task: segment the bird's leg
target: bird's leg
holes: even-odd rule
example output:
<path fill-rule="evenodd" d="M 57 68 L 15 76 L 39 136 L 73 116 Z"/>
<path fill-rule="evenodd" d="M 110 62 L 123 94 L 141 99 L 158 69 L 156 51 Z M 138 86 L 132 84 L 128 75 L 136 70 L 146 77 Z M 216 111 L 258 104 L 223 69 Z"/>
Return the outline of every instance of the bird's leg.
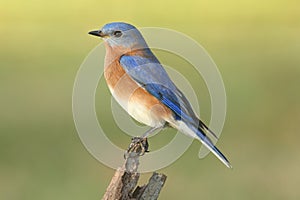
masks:
<path fill-rule="evenodd" d="M 142 138 L 146 138 L 151 134 L 158 130 L 159 131 L 161 131 L 165 126 L 165 124 L 157 127 L 153 127 L 144 133 L 141 137 Z"/>
<path fill-rule="evenodd" d="M 162 125 L 157 127 L 153 127 L 147 131 L 140 137 L 133 137 L 129 146 L 124 156 L 126 159 L 128 154 L 134 152 L 138 154 L 140 156 L 144 155 L 147 152 L 149 152 L 148 149 L 149 146 L 147 138 L 150 134 L 158 130 L 160 131 L 161 130 L 165 127 L 165 124 Z"/>

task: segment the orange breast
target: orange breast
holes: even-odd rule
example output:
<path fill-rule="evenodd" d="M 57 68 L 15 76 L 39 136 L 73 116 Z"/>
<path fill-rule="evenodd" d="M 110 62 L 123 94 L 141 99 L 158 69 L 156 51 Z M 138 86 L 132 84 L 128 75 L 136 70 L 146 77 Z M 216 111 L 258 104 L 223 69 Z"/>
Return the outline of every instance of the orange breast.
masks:
<path fill-rule="evenodd" d="M 105 67 L 104 75 L 107 83 L 113 95 L 119 104 L 134 118 L 138 121 L 142 123 L 146 124 L 150 126 L 156 126 L 159 124 L 163 123 L 172 116 L 172 111 L 163 104 L 156 98 L 143 88 L 141 87 L 128 75 L 120 64 L 118 60 L 116 60 L 109 65 Z"/>

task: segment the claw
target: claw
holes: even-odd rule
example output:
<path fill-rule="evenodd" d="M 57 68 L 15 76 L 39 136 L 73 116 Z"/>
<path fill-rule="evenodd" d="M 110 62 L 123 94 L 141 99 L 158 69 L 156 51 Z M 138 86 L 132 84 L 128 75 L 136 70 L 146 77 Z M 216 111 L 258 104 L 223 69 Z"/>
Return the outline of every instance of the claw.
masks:
<path fill-rule="evenodd" d="M 131 143 L 128 148 L 124 155 L 125 160 L 126 159 L 130 153 L 134 152 L 138 154 L 140 156 L 144 155 L 147 152 L 149 152 L 148 149 L 149 146 L 147 138 L 137 137 L 133 137 L 131 141 Z"/>

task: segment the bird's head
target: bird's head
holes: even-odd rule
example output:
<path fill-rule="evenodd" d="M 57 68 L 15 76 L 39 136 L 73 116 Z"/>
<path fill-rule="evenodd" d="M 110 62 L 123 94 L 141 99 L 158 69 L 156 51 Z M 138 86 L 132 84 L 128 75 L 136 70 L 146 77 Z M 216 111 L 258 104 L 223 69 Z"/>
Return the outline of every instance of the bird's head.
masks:
<path fill-rule="evenodd" d="M 100 37 L 105 41 L 106 45 L 107 45 L 112 48 L 124 48 L 130 50 L 136 49 L 147 48 L 147 45 L 140 32 L 132 25 L 126 23 L 120 22 L 112 22 L 114 23 L 109 23 L 105 25 L 99 30 L 94 31 L 90 31 L 89 34 Z"/>

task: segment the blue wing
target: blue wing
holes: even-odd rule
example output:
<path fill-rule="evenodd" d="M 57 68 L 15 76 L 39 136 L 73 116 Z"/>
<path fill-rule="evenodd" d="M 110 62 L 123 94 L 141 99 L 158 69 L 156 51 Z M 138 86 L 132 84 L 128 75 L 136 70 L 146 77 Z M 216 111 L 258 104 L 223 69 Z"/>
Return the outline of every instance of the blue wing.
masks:
<path fill-rule="evenodd" d="M 166 72 L 154 55 L 150 57 L 135 56 L 131 56 L 123 55 L 120 60 L 121 65 L 130 76 L 151 94 L 160 100 L 160 101 L 174 112 L 176 119 L 180 119 L 187 122 L 192 123 L 198 123 L 197 118 L 194 113 L 191 106 L 186 98 L 182 93 L 175 85 L 171 80 Z"/>

